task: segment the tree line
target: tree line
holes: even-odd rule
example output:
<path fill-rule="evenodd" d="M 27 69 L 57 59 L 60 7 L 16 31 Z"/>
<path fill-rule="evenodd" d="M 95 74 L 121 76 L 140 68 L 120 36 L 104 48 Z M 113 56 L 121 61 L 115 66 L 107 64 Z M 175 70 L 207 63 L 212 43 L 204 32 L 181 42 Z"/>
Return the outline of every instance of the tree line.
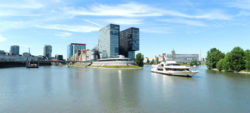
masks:
<path fill-rule="evenodd" d="M 239 47 L 235 47 L 229 52 L 225 54 L 223 53 L 219 50 L 215 48 L 210 49 L 207 54 L 206 60 L 206 64 L 209 70 L 210 69 L 215 69 L 215 68 L 219 70 L 219 71 L 223 71 L 222 70 L 231 72 L 234 71 L 238 72 L 243 70 L 250 71 L 250 50 L 243 50 L 243 49 Z"/>

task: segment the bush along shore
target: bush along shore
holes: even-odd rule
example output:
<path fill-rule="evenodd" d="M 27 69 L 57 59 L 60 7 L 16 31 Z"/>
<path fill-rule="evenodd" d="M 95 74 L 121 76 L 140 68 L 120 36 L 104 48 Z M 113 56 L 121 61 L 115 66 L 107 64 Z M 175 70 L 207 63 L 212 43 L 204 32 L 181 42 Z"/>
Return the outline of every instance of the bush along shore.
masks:
<path fill-rule="evenodd" d="M 206 60 L 206 64 L 209 70 L 221 71 L 226 72 L 230 72 L 246 74 L 250 74 L 250 50 L 243 50 L 243 49 L 239 47 L 235 47 L 234 49 L 229 52 L 225 54 L 223 53 L 219 50 L 215 48 L 210 49 L 207 54 Z"/>

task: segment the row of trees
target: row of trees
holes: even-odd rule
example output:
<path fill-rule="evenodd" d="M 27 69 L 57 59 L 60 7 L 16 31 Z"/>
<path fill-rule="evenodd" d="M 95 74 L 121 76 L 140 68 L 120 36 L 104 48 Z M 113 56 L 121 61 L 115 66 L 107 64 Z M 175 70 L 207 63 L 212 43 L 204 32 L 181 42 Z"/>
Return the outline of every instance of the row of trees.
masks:
<path fill-rule="evenodd" d="M 243 49 L 239 47 L 235 47 L 232 51 L 225 54 L 223 53 L 219 50 L 215 48 L 210 49 L 210 51 L 208 51 L 206 60 L 206 64 L 209 70 L 210 69 L 217 68 L 220 72 L 221 70 L 228 71 L 236 71 L 238 72 L 242 70 L 246 70 L 249 71 L 250 69 L 250 50 L 248 50 L 244 51 Z"/>

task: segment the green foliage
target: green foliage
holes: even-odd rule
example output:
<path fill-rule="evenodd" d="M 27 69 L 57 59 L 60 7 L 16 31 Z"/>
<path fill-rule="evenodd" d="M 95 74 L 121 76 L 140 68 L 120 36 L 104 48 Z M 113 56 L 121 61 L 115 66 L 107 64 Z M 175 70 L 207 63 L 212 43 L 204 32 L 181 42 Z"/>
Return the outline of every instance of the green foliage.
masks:
<path fill-rule="evenodd" d="M 155 62 L 153 58 L 150 64 L 154 64 Z"/>
<path fill-rule="evenodd" d="M 245 53 L 245 59 L 244 57 L 245 61 L 245 67 L 247 71 L 250 71 L 250 50 L 246 50 Z"/>
<path fill-rule="evenodd" d="M 195 60 L 190 62 L 190 66 L 192 66 L 197 65 L 195 66 L 199 65 L 199 62 Z"/>
<path fill-rule="evenodd" d="M 144 55 L 140 53 L 139 52 L 136 56 L 135 62 L 137 63 L 135 64 L 141 67 L 143 67 L 144 63 L 143 64 L 144 56 Z"/>
<path fill-rule="evenodd" d="M 210 49 L 210 51 L 208 51 L 206 60 L 206 64 L 208 68 L 209 69 L 216 68 L 216 65 L 219 60 L 224 58 L 225 54 L 224 56 L 224 53 L 223 53 L 219 50 L 215 48 L 211 48 L 213 49 Z"/>
<path fill-rule="evenodd" d="M 150 64 L 150 62 L 148 58 L 147 59 L 146 63 L 149 64 Z"/>
<path fill-rule="evenodd" d="M 222 71 L 224 68 L 225 60 L 224 59 L 220 59 L 218 63 L 217 61 L 216 68 L 220 71 Z"/>
<path fill-rule="evenodd" d="M 244 51 L 243 49 L 239 47 L 235 47 L 232 51 L 226 54 L 224 58 L 219 60 L 216 64 L 216 68 L 220 71 L 222 70 L 229 71 L 236 71 L 238 72 L 245 69 L 248 71 L 250 70 L 250 50 L 248 50 Z M 213 68 L 214 64 L 218 59 L 222 57 L 222 56 L 221 52 L 218 52 L 218 50 L 214 48 L 208 52 L 207 61 L 206 63 L 209 69 Z"/>
<path fill-rule="evenodd" d="M 245 54 L 243 49 L 240 48 L 240 47 L 236 47 L 229 53 L 228 53 L 226 58 L 225 59 L 226 65 L 225 70 L 230 71 L 240 71 L 244 69 L 245 69 L 245 62 L 244 58 L 245 58 L 244 54 Z"/>
<path fill-rule="evenodd" d="M 229 60 L 231 57 L 231 53 L 227 53 L 225 56 L 225 58 L 223 60 L 223 70 L 228 71 L 232 71 L 232 67 L 229 62 Z"/>

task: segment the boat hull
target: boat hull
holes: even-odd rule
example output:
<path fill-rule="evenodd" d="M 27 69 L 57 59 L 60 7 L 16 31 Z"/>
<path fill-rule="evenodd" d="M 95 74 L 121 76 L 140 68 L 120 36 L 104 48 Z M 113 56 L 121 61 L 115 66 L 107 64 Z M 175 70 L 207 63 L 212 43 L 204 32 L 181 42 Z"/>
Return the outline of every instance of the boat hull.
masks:
<path fill-rule="evenodd" d="M 151 72 L 162 74 L 166 75 L 181 76 L 191 77 L 199 72 L 195 71 L 160 71 L 153 69 L 152 68 Z"/>

